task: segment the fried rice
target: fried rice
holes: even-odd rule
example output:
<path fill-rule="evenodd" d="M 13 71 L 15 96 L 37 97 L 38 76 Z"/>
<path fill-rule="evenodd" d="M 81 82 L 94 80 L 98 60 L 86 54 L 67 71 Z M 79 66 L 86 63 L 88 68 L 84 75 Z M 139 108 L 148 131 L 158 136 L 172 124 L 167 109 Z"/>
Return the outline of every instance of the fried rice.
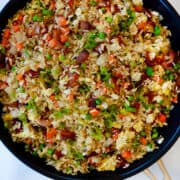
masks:
<path fill-rule="evenodd" d="M 45 159 L 48 164 L 67 174 L 88 173 L 93 170 L 102 171 L 113 171 L 118 168 L 126 168 L 132 163 L 158 148 L 158 143 L 162 143 L 163 139 L 159 131 L 162 127 L 168 125 L 167 120 L 174 103 L 177 103 L 178 91 L 180 84 L 180 79 L 178 75 L 180 67 L 176 53 L 172 50 L 169 38 L 171 33 L 166 26 L 161 25 L 162 16 L 157 12 L 144 8 L 142 0 L 32 0 L 24 9 L 20 10 L 11 18 L 3 31 L 0 46 L 0 101 L 3 105 L 3 116 L 4 126 L 8 129 L 14 142 L 24 143 L 25 150 L 33 155 Z"/>

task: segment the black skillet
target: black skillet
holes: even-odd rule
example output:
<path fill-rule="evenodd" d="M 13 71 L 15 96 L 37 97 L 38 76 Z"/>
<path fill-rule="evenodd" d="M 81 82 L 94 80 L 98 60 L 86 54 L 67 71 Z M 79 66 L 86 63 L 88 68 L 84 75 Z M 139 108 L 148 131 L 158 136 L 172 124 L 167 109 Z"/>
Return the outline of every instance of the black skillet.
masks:
<path fill-rule="evenodd" d="M 24 145 L 12 142 L 11 138 L 7 131 L 3 128 L 3 124 L 0 118 L 0 139 L 9 150 L 18 158 L 33 169 L 45 175 L 54 179 L 85 179 L 83 180 L 94 179 L 92 180 L 99 179 L 97 180 L 106 179 L 117 180 L 126 178 L 135 174 L 143 170 L 151 165 L 155 162 L 162 156 L 166 153 L 175 142 L 180 135 L 180 103 L 178 103 L 172 111 L 169 119 L 168 120 L 168 126 L 161 129 L 160 132 L 165 138 L 164 142 L 160 145 L 159 149 L 158 149 L 153 152 L 149 153 L 142 159 L 135 162 L 129 167 L 126 169 L 121 170 L 117 170 L 114 172 L 92 172 L 89 174 L 84 175 L 80 174 L 76 176 L 69 176 L 55 170 L 53 167 L 47 166 L 43 159 L 41 159 L 34 157 L 28 153 L 24 151 Z M 166 0 L 144 0 L 144 4 L 146 8 L 150 8 L 159 12 L 163 15 L 164 19 L 162 23 L 168 26 L 172 33 L 172 37 L 171 40 L 173 49 L 176 51 L 180 50 L 180 17 L 174 9 Z M 23 8 L 28 0 L 11 0 L 0 13 L 0 35 L 8 20 L 19 9 Z M 2 105 L 0 105 L 0 115 L 2 112 Z"/>

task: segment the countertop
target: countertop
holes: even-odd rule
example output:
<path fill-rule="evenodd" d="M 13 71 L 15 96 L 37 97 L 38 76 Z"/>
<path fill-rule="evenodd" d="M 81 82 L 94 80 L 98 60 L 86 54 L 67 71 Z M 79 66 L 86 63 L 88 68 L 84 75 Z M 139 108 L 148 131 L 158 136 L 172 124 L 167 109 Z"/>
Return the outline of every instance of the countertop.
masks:
<path fill-rule="evenodd" d="M 8 151 L 6 147 L 0 142 L 0 180 L 51 180 L 51 179 L 44 176 L 33 170 L 25 165 L 20 161 L 12 154 Z M 180 178 L 180 140 L 178 140 L 174 146 L 167 152 L 163 158 L 163 160 L 167 168 L 172 179 L 173 180 L 179 180 Z M 150 167 L 150 169 L 154 174 L 157 178 L 157 180 L 162 180 L 163 178 L 162 172 L 159 169 L 158 165 L 156 164 L 155 164 Z M 149 178 L 142 172 L 132 177 L 127 179 L 128 180 L 149 180 Z M 169 0 L 169 1 L 176 9 L 180 14 L 180 0 Z M 8 0 L 0 0 L 0 10 L 1 10 Z"/>

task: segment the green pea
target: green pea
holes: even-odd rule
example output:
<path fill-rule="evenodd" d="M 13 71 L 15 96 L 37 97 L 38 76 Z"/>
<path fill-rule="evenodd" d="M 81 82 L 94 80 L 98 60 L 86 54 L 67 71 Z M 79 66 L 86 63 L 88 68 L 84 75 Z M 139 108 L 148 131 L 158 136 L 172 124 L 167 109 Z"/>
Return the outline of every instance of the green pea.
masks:
<path fill-rule="evenodd" d="M 104 39 L 107 37 L 107 34 L 103 32 L 99 32 L 98 34 L 98 38 L 103 40 Z"/>
<path fill-rule="evenodd" d="M 147 67 L 146 70 L 146 74 L 150 77 L 152 77 L 154 75 L 154 71 L 152 67 Z"/>
<path fill-rule="evenodd" d="M 40 22 L 44 19 L 43 18 L 37 15 L 36 15 L 32 17 L 32 20 L 35 22 Z"/>
<path fill-rule="evenodd" d="M 112 23 L 113 19 L 113 18 L 109 16 L 105 18 L 106 22 L 111 23 Z"/>
<path fill-rule="evenodd" d="M 65 61 L 66 58 L 65 55 L 60 55 L 59 58 L 60 61 Z"/>
<path fill-rule="evenodd" d="M 154 32 L 153 32 L 155 36 L 157 36 L 161 34 L 161 30 L 159 26 L 155 26 L 154 28 Z"/>
<path fill-rule="evenodd" d="M 49 155 L 53 155 L 54 154 L 54 150 L 50 148 L 48 148 L 47 153 Z"/>
<path fill-rule="evenodd" d="M 102 103 L 101 99 L 97 99 L 95 100 L 96 104 L 97 105 L 103 104 Z"/>
<path fill-rule="evenodd" d="M 85 119 L 87 120 L 91 120 L 92 118 L 92 116 L 88 113 L 87 115 L 86 113 Z"/>

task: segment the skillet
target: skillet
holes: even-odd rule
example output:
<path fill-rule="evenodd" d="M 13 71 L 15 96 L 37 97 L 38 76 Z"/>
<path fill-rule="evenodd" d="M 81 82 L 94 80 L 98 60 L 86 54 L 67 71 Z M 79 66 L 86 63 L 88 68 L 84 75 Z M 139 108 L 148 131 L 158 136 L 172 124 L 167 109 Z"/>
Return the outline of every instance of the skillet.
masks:
<path fill-rule="evenodd" d="M 13 142 L 7 130 L 3 126 L 3 122 L 0 118 L 0 139 L 9 150 L 19 159 L 27 165 L 33 169 L 45 175 L 54 179 L 60 179 L 58 180 L 65 179 L 80 180 L 84 179 L 86 180 L 91 179 L 95 180 L 108 179 L 116 180 L 123 179 L 131 176 L 143 170 L 151 165 L 164 155 L 176 141 L 180 135 L 180 96 L 179 98 L 179 103 L 175 105 L 175 108 L 171 112 L 170 117 L 167 122 L 169 126 L 160 129 L 160 134 L 162 134 L 165 139 L 163 143 L 159 145 L 159 149 L 145 155 L 144 158 L 135 162 L 129 167 L 126 169 L 117 170 L 113 172 L 97 172 L 95 171 L 85 175 L 79 174 L 75 176 L 66 175 L 62 173 L 57 171 L 52 167 L 48 166 L 43 159 L 35 157 L 24 151 L 24 147 L 23 144 L 18 144 Z M 172 48 L 176 51 L 180 51 L 180 35 L 179 37 L 180 29 L 180 17 L 171 5 L 165 0 L 144 0 L 144 7 L 152 9 L 158 11 L 164 18 L 162 24 L 166 25 L 171 30 L 172 34 L 171 40 Z M 18 10 L 24 7 L 29 0 L 10 0 L 8 4 L 5 7 L 0 14 L 0 34 L 7 23 L 9 18 L 13 16 Z M 0 103 L 0 114 L 2 114 L 2 106 Z"/>

